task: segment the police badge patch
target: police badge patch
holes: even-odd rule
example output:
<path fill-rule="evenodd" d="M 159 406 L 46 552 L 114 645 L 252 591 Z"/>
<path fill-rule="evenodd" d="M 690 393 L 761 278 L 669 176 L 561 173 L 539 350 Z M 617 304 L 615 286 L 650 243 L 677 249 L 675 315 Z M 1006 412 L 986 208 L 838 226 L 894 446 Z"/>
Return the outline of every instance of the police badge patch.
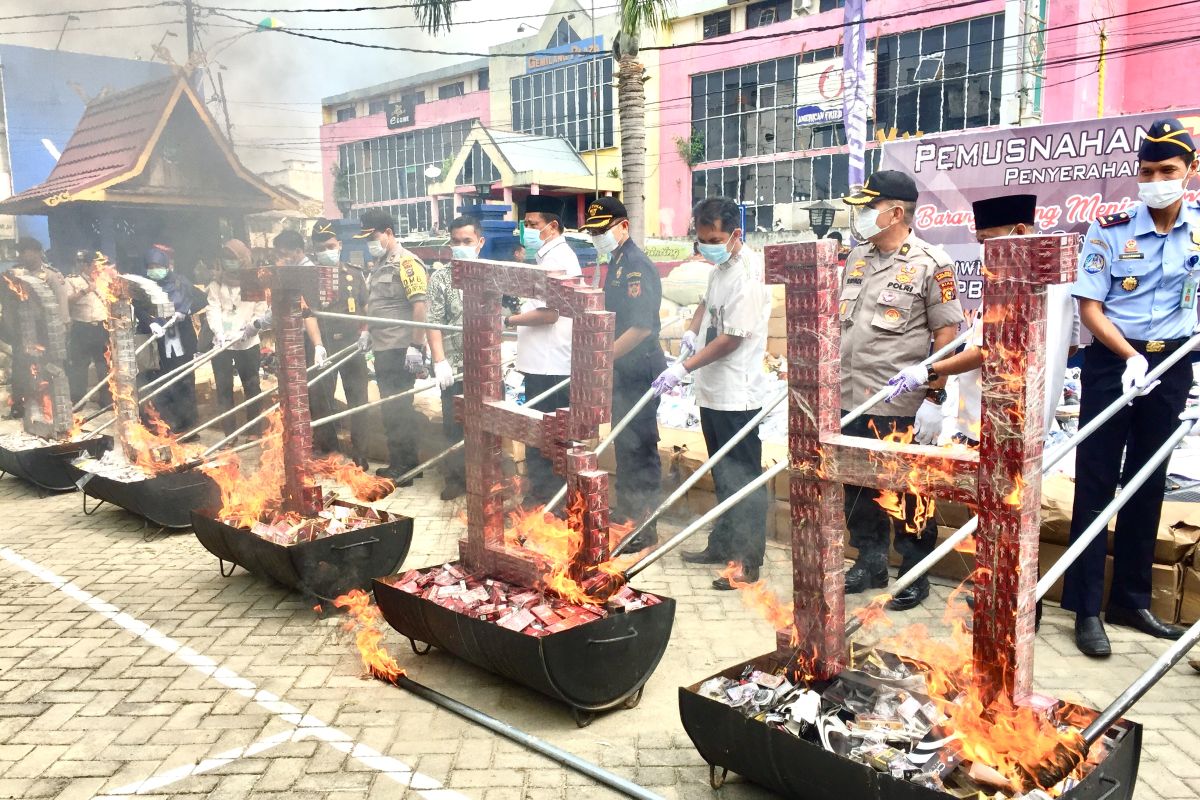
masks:
<path fill-rule="evenodd" d="M 1105 259 L 1100 253 L 1091 253 L 1085 260 L 1082 267 L 1084 271 L 1089 274 L 1097 274 L 1103 271 L 1107 265 Z"/>

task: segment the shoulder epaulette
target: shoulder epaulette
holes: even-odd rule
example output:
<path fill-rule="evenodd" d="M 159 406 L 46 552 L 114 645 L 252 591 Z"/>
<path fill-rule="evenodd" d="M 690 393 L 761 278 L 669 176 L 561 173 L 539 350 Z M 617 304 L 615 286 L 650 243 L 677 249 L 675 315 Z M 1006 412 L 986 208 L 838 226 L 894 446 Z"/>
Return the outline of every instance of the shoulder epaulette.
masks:
<path fill-rule="evenodd" d="M 1097 220 L 1098 224 L 1103 228 L 1108 228 L 1128 223 L 1132 219 L 1130 214 L 1125 212 L 1109 215 L 1102 217 Z"/>

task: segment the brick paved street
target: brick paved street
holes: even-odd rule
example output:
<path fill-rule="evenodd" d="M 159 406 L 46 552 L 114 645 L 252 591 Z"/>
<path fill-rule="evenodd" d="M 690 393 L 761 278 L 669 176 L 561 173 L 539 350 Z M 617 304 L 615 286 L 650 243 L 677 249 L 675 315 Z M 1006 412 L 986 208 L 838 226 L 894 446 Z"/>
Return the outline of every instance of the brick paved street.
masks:
<path fill-rule="evenodd" d="M 9 477 L 0 480 L 0 503 L 6 522 L 0 532 L 0 797 L 86 798 L 117 796 L 245 798 L 469 798 L 481 800 L 615 796 L 612 792 L 393 687 L 362 678 L 355 648 L 336 620 L 320 620 L 300 598 L 240 571 L 227 580 L 190 533 L 146 538 L 139 521 L 109 506 L 86 518 L 77 495 L 40 497 L 34 488 Z M 712 576 L 671 556 L 643 575 L 638 587 L 676 597 L 678 608 L 672 642 L 638 709 L 606 715 L 578 730 L 566 709 L 437 652 L 419 659 L 397 635 L 384 641 L 414 679 L 613 770 L 670 798 L 712 798 L 707 772 L 677 720 L 676 690 L 731 663 L 772 649 L 773 633 L 733 595 L 707 589 Z M 1163 681 L 1133 715 L 1148 728 L 1137 798 L 1200 798 L 1200 677 L 1184 665 Z M 1046 693 L 1103 705 L 1152 661 L 1162 644 L 1121 630 L 1113 631 L 1115 656 L 1105 663 L 1089 662 L 1072 649 L 1068 617 L 1050 608 L 1039 643 L 1036 683 Z M 436 563 L 454 554 L 460 527 L 452 507 L 435 499 L 441 482 L 434 476 L 396 494 L 384 505 L 418 519 L 409 567 Z M 770 547 L 771 583 L 784 590 L 786 550 Z M 766 794 L 733 778 L 718 796 L 734 800 Z"/>

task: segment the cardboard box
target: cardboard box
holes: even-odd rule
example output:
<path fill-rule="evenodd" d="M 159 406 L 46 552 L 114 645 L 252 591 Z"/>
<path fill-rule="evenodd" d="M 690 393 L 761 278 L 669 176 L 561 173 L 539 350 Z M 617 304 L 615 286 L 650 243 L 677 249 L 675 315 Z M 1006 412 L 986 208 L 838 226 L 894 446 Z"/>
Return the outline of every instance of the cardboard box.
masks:
<path fill-rule="evenodd" d="M 787 354 L 787 337 L 772 337 L 767 338 L 766 352 L 772 356 L 779 357 L 785 357 Z"/>
<path fill-rule="evenodd" d="M 1181 623 L 1190 625 L 1200 619 L 1200 570 L 1190 566 L 1183 569 L 1183 578 L 1182 593 L 1178 619 Z"/>
<path fill-rule="evenodd" d="M 930 575 L 957 582 L 963 581 L 974 571 L 975 565 L 973 554 L 969 553 L 954 552 L 944 558 L 930 570 Z M 849 544 L 850 539 L 848 531 L 845 537 L 845 556 L 851 562 L 857 558 L 857 549 Z M 942 542 L 956 532 L 957 528 L 938 526 L 938 543 Z M 889 563 L 891 567 L 899 569 L 902 558 L 893 546 L 889 553 Z"/>
<path fill-rule="evenodd" d="M 1176 620 L 1179 613 L 1181 596 L 1184 592 L 1184 568 L 1176 564 L 1153 564 L 1152 571 L 1151 604 L 1150 609 L 1155 615 L 1168 622 Z M 1039 553 L 1040 573 L 1044 573 L 1066 553 L 1066 548 L 1058 545 L 1041 543 Z M 1102 608 L 1107 605 L 1113 574 L 1113 556 L 1106 556 L 1105 573 Z M 1063 578 L 1060 578 L 1049 590 L 1044 599 L 1056 603 L 1061 602 Z"/>

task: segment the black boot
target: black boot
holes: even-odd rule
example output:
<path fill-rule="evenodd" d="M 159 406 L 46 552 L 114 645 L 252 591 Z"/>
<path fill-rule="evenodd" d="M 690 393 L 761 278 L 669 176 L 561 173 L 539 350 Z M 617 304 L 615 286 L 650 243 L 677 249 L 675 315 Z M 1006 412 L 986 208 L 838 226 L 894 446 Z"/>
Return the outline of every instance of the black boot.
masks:
<path fill-rule="evenodd" d="M 921 577 L 908 587 L 895 595 L 887 604 L 887 609 L 894 611 L 905 611 L 916 607 L 928 597 L 930 592 L 930 585 L 927 578 Z"/>
<path fill-rule="evenodd" d="M 881 588 L 886 587 L 888 580 L 888 567 L 886 554 L 861 554 L 853 566 L 847 571 L 845 579 L 845 594 L 856 594 L 864 592 L 867 588 Z"/>
<path fill-rule="evenodd" d="M 1099 616 L 1077 616 L 1075 624 L 1075 641 L 1078 649 L 1086 655 L 1101 658 L 1111 656 L 1111 646 Z"/>

